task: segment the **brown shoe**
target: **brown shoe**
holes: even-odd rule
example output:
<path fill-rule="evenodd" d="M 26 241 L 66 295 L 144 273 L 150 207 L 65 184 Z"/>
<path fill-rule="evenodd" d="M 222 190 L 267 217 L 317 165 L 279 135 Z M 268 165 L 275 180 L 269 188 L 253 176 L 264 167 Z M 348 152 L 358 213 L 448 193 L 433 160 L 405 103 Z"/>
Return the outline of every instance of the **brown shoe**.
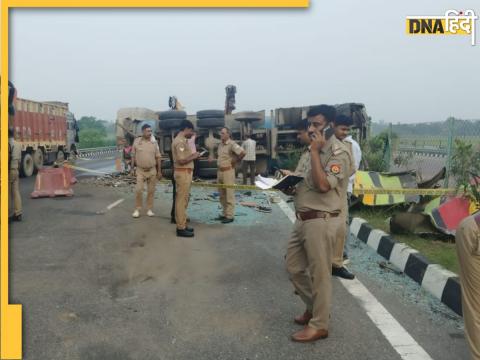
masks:
<path fill-rule="evenodd" d="M 299 325 L 303 325 L 303 326 L 307 325 L 310 320 L 312 317 L 312 313 L 307 310 L 300 316 L 298 316 L 294 318 L 294 322 Z"/>
<path fill-rule="evenodd" d="M 318 330 L 313 328 L 309 326 L 304 326 L 306 327 L 302 330 L 295 333 L 291 336 L 292 340 L 298 342 L 310 342 L 315 341 L 320 339 L 324 339 L 328 337 L 328 331 L 323 329 Z"/>

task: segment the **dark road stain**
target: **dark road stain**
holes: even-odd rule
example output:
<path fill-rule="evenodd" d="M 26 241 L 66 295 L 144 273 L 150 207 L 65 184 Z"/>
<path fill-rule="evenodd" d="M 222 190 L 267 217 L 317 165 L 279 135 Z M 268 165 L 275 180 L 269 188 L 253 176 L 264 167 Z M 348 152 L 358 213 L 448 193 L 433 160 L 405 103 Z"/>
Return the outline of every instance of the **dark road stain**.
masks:
<path fill-rule="evenodd" d="M 129 244 L 129 247 L 133 248 L 136 247 L 143 247 L 145 246 L 145 242 L 141 240 L 136 240 L 138 241 L 135 241 Z"/>

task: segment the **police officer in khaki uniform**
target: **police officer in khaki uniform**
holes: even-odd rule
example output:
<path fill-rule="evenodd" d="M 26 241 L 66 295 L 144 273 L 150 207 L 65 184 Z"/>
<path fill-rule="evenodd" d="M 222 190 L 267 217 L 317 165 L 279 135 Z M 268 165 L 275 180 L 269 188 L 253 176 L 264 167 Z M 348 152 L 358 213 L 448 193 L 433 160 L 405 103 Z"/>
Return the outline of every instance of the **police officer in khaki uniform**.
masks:
<path fill-rule="evenodd" d="M 175 210 L 175 219 L 177 228 L 176 233 L 178 237 L 194 237 L 194 229 L 187 227 L 187 217 L 186 213 L 188 205 L 194 167 L 194 161 L 201 156 L 198 152 L 193 153 L 188 141 L 193 135 L 194 126 L 189 120 L 183 120 L 180 126 L 180 130 L 172 144 L 172 156 L 174 164 L 174 177 L 176 185 Z"/>
<path fill-rule="evenodd" d="M 464 219 L 460 224 L 456 231 L 456 247 L 460 268 L 460 278 L 462 293 L 462 307 L 465 326 L 466 337 L 470 348 L 471 354 L 473 360 L 480 360 L 480 212 L 477 213 Z"/>
<path fill-rule="evenodd" d="M 305 170 L 310 161 L 310 147 L 311 139 L 308 133 L 308 119 L 302 119 L 296 124 L 297 136 L 297 140 L 301 145 L 306 146 L 298 161 L 295 171 L 291 171 L 286 169 L 280 169 L 281 175 L 291 175 L 304 176 Z"/>
<path fill-rule="evenodd" d="M 19 166 L 21 159 L 21 145 L 14 140 L 14 133 L 13 129 L 8 129 L 9 139 L 9 182 L 10 196 L 13 200 L 14 210 L 13 215 L 9 217 L 9 221 L 22 221 L 22 203 L 19 188 Z"/>
<path fill-rule="evenodd" d="M 345 182 L 346 187 L 341 190 L 343 204 L 342 213 L 343 225 L 338 228 L 337 236 L 332 265 L 332 275 L 346 279 L 352 280 L 356 277 L 344 266 L 344 253 L 345 241 L 347 236 L 348 220 L 348 182 Z M 352 143 L 345 140 L 349 134 L 351 125 L 353 127 L 353 121 L 351 118 L 344 115 L 338 115 L 332 125 L 334 131 L 335 137 L 346 145 L 349 151 L 351 167 L 348 175 L 349 177 L 355 173 L 355 162 L 353 156 Z"/>
<path fill-rule="evenodd" d="M 341 212 L 343 208 L 343 197 L 341 193 L 346 186 L 351 165 L 348 150 L 345 145 L 334 136 L 325 139 L 323 132 L 329 123 L 335 119 L 335 108 L 327 105 L 320 105 L 311 108 L 307 113 L 309 124 L 309 133 L 312 139 L 310 154 L 310 164 L 306 168 L 304 179 L 297 185 L 294 200 L 297 220 L 288 246 L 286 259 L 287 269 L 290 274 L 292 283 L 306 306 L 304 314 L 295 318 L 295 322 L 305 326 L 303 330 L 299 331 L 292 335 L 292 340 L 300 342 L 308 342 L 328 337 L 328 330 L 332 292 L 331 275 L 333 254 L 338 227 L 342 225 Z"/>
<path fill-rule="evenodd" d="M 218 167 L 217 178 L 217 183 L 220 184 L 235 185 L 235 166 L 237 162 L 242 160 L 245 155 L 245 151 L 229 137 L 231 134 L 229 128 L 223 127 L 220 132 L 221 142 L 218 147 L 218 158 L 217 163 Z M 224 224 L 233 222 L 234 220 L 235 198 L 234 189 L 228 188 L 219 188 L 220 200 L 223 210 L 223 214 L 216 219 L 219 220 Z"/>
<path fill-rule="evenodd" d="M 144 124 L 142 128 L 143 135 L 135 139 L 133 145 L 131 153 L 132 163 L 132 167 L 135 167 L 136 175 L 136 198 L 135 209 L 132 215 L 135 219 L 139 217 L 142 206 L 142 201 L 145 181 L 147 184 L 147 215 L 151 217 L 155 215 L 152 210 L 153 206 L 154 195 L 157 179 L 161 179 L 161 156 L 159 150 L 158 144 L 156 141 L 152 141 L 152 130 L 150 125 Z"/>

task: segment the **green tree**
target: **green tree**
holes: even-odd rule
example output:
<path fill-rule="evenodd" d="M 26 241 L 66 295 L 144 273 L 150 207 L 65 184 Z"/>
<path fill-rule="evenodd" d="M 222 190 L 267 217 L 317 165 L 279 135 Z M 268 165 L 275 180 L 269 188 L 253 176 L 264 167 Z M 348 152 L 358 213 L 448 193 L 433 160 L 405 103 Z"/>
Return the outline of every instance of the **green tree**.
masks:
<path fill-rule="evenodd" d="M 480 147 L 475 148 L 473 144 L 460 140 L 458 137 L 455 141 L 453 156 L 452 157 L 451 172 L 456 180 L 457 188 L 462 190 L 466 193 L 470 193 L 476 201 L 478 203 L 480 203 L 480 196 L 478 186 L 473 180 L 480 176 Z"/>
<path fill-rule="evenodd" d="M 79 145 L 80 148 L 85 148 L 100 147 L 114 145 L 114 141 L 112 141 L 111 136 L 109 138 L 109 133 L 111 129 L 110 123 L 104 120 L 97 119 L 96 117 L 90 116 L 82 116 L 77 122 L 78 126 L 80 130 L 79 135 L 80 140 Z"/>
<path fill-rule="evenodd" d="M 80 131 L 80 148 L 86 148 L 101 147 L 105 146 L 106 138 L 101 132 L 101 131 L 94 129 L 85 129 Z"/>
<path fill-rule="evenodd" d="M 85 130 L 95 130 L 99 132 L 103 136 L 107 136 L 107 130 L 106 126 L 107 122 L 103 120 L 97 119 L 96 117 L 90 116 L 83 116 L 77 121 L 80 131 Z"/>

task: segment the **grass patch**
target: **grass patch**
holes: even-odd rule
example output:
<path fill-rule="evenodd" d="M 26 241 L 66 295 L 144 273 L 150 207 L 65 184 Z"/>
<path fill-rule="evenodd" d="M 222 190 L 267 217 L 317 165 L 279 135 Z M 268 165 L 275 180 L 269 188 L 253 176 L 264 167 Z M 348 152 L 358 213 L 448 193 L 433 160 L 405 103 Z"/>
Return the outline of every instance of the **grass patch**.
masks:
<path fill-rule="evenodd" d="M 433 238 L 425 238 L 412 234 L 407 235 L 393 234 L 393 237 L 399 242 L 405 243 L 414 249 L 419 251 L 423 255 L 428 258 L 430 262 L 439 264 L 452 272 L 459 273 L 459 265 L 454 241 L 448 242 Z M 398 209 L 393 208 L 387 209 L 358 206 L 351 210 L 351 216 L 364 218 L 374 228 L 390 233 L 388 218 L 394 214 Z"/>

